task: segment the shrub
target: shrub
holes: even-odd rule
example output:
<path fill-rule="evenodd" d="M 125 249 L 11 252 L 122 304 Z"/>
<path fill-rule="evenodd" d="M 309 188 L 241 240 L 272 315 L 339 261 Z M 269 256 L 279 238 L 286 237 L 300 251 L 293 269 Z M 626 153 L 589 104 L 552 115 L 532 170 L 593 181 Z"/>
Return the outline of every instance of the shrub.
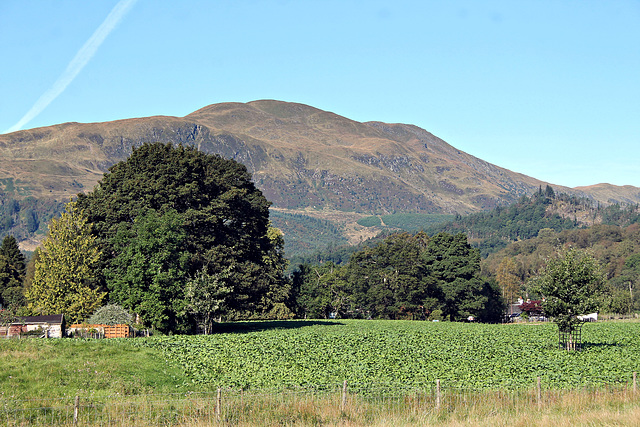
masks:
<path fill-rule="evenodd" d="M 93 324 L 115 325 L 120 324 L 131 324 L 133 321 L 133 315 L 122 307 L 116 304 L 107 304 L 96 311 L 89 319 L 88 323 Z"/>

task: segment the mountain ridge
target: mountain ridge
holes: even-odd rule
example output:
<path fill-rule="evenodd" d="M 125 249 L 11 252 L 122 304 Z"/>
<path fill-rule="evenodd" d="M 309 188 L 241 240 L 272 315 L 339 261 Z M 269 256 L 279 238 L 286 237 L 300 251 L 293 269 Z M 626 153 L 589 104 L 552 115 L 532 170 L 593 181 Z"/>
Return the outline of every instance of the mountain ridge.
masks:
<path fill-rule="evenodd" d="M 325 209 L 366 214 L 401 212 L 466 214 L 510 203 L 522 195 L 534 193 L 540 186 L 551 185 L 555 190 L 587 197 L 602 203 L 639 203 L 640 188 L 602 184 L 574 189 L 542 181 L 492 164 L 457 149 L 431 133 L 414 125 L 373 121 L 359 122 L 308 105 L 271 100 L 258 100 L 245 103 L 232 102 L 208 105 L 183 117 L 154 116 L 95 123 L 72 122 L 0 135 L 0 192 L 21 197 L 68 199 L 79 192 L 91 190 L 111 165 L 127 158 L 133 148 L 147 142 L 168 142 L 194 146 L 203 151 L 234 159 L 246 165 L 256 184 L 276 208 L 294 211 Z"/>

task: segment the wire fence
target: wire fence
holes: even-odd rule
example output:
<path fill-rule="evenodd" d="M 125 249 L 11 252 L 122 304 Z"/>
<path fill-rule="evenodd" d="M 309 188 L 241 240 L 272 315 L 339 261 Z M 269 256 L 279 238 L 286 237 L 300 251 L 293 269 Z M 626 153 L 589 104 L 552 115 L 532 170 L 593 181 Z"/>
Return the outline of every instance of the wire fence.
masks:
<path fill-rule="evenodd" d="M 640 406 L 636 377 L 634 372 L 632 382 L 572 390 L 543 389 L 539 378 L 531 388 L 525 389 L 474 390 L 466 387 L 449 387 L 437 380 L 429 387 L 404 387 L 400 385 L 368 384 L 342 384 L 262 390 L 249 390 L 221 388 L 211 393 L 194 393 L 104 396 L 80 396 L 50 399 L 0 399 L 0 425 L 15 426 L 190 426 L 210 425 L 321 424 L 320 418 L 346 419 L 373 420 L 381 418 L 393 419 L 425 416 L 436 417 L 449 413 L 497 413 L 514 414 L 523 408 L 538 409 L 570 402 L 581 409 L 598 404 L 610 405 L 612 401 L 629 403 Z"/>

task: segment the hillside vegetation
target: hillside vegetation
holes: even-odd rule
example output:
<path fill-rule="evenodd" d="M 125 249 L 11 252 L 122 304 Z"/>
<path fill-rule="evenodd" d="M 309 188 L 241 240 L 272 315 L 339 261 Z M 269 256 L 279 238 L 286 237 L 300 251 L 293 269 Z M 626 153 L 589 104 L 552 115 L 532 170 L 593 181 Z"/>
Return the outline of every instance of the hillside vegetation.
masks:
<path fill-rule="evenodd" d="M 336 264 L 342 264 L 347 262 L 351 254 L 365 246 L 372 246 L 394 232 L 401 231 L 415 232 L 422 230 L 431 236 L 443 231 L 452 234 L 463 233 L 467 236 L 471 245 L 479 249 L 483 259 L 512 243 L 537 237 L 542 231 L 542 235 L 554 231 L 584 229 L 599 224 L 623 227 L 640 222 L 640 208 L 638 204 L 618 204 L 602 205 L 586 198 L 555 192 L 550 186 L 544 190 L 541 188 L 531 196 L 523 196 L 510 205 L 468 215 L 400 214 L 362 217 L 357 224 L 375 231 L 377 236 L 356 246 L 332 244 L 327 247 L 304 253 L 289 253 L 292 264 L 317 263 L 330 261 Z"/>
<path fill-rule="evenodd" d="M 498 207 L 490 211 L 476 213 L 465 216 L 458 216 L 452 221 L 430 227 L 425 230 L 430 234 L 444 231 L 451 233 L 461 232 L 466 234 L 474 246 L 481 249 L 483 257 L 505 247 L 509 243 L 533 238 L 539 235 L 541 230 L 560 232 L 561 231 L 588 227 L 595 224 L 603 224 L 625 226 L 640 221 L 640 211 L 637 204 L 625 205 L 616 204 L 606 205 L 595 204 L 592 200 L 553 191 L 548 185 L 544 191 L 540 188 L 534 195 L 521 197 L 518 201 L 506 207 Z"/>
<path fill-rule="evenodd" d="M 62 212 L 63 204 L 53 199 L 37 199 L 30 196 L 23 199 L 17 199 L 8 194 L 0 192 L 0 238 L 10 235 L 14 236 L 18 241 L 27 241 L 33 239 L 40 240 L 47 230 L 47 225 L 50 219 L 58 215 Z M 27 243 L 25 249 L 33 250 L 33 245 Z"/>
<path fill-rule="evenodd" d="M 331 246 L 348 244 L 348 240 L 343 233 L 343 228 L 330 221 L 311 217 L 307 215 L 287 213 L 271 210 L 269 217 L 273 226 L 285 231 L 284 239 L 285 243 L 284 248 L 287 255 L 291 257 L 297 254 L 303 254 L 311 252 L 318 248 L 326 248 Z"/>
<path fill-rule="evenodd" d="M 637 286 L 640 281 L 640 222 L 625 227 L 601 224 L 589 228 L 557 232 L 543 229 L 538 237 L 509 244 L 503 249 L 490 255 L 482 264 L 483 273 L 495 277 L 501 262 L 506 259 L 513 259 L 514 273 L 520 282 L 520 295 L 529 294 L 530 282 L 546 263 L 547 259 L 553 255 L 562 247 L 573 247 L 590 252 L 601 265 L 609 284 L 607 304 L 603 307 L 604 311 L 623 313 L 631 312 L 640 308 L 640 300 Z M 536 297 L 533 292 L 530 297 Z"/>

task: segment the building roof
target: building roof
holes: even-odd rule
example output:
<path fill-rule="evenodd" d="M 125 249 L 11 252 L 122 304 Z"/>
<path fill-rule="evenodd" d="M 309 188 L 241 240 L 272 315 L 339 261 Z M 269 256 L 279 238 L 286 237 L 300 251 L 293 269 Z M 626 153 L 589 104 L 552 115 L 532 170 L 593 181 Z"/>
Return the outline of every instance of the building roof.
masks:
<path fill-rule="evenodd" d="M 28 316 L 19 316 L 15 322 L 13 322 L 14 324 L 18 323 L 31 324 L 38 323 L 59 324 L 63 324 L 63 314 L 57 314 L 53 315 Z"/>

